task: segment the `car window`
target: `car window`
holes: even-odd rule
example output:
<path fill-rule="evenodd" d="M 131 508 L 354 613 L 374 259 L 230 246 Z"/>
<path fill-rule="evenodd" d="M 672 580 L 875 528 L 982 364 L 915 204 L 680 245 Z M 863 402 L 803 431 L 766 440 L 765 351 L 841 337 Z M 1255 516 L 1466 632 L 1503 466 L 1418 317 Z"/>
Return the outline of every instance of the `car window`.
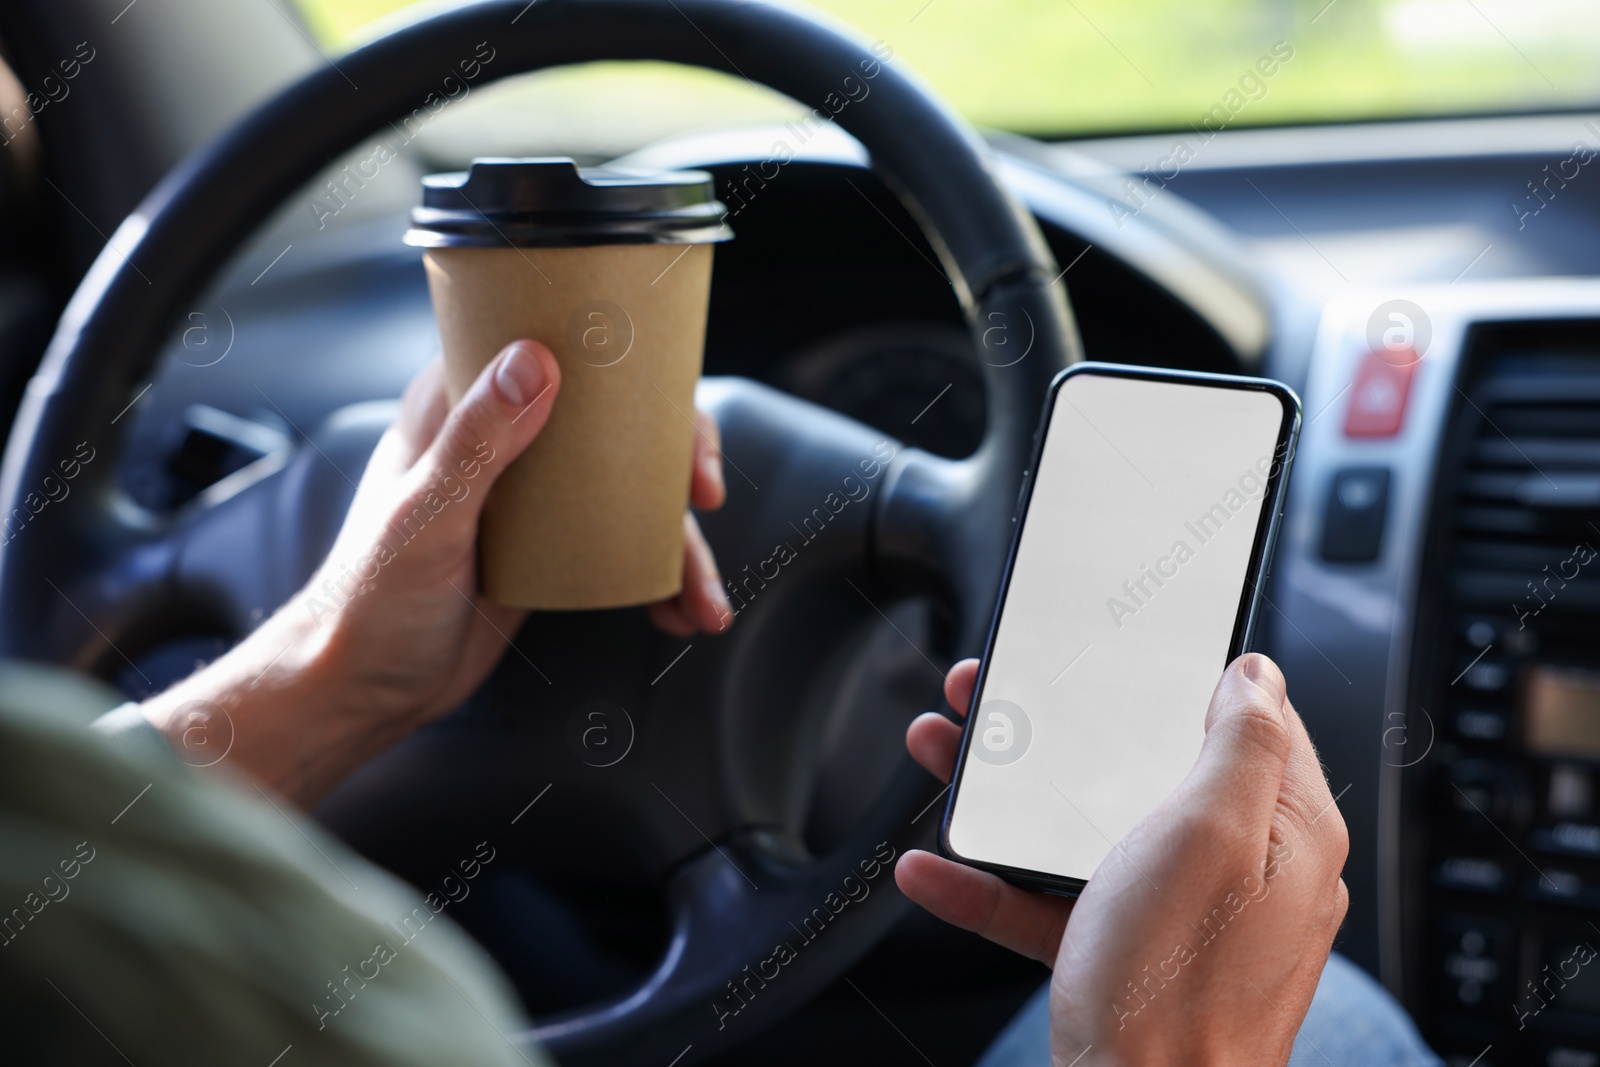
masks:
<path fill-rule="evenodd" d="M 1168 129 L 1175 130 L 1583 107 L 1600 100 L 1600 65 L 1592 61 L 1600 42 L 1600 8 L 1588 0 L 939 0 L 812 0 L 887 46 L 930 80 L 967 118 L 978 124 L 1046 137 Z M 406 0 L 295 0 L 311 28 L 331 51 L 344 48 L 372 32 L 376 21 L 407 6 Z M 648 111 L 662 110 L 662 92 L 699 100 L 712 84 L 691 74 L 657 69 L 648 91 L 606 66 L 563 84 L 568 91 L 615 96 Z M 744 117 L 772 117 L 778 107 L 747 88 L 716 82 Z"/>

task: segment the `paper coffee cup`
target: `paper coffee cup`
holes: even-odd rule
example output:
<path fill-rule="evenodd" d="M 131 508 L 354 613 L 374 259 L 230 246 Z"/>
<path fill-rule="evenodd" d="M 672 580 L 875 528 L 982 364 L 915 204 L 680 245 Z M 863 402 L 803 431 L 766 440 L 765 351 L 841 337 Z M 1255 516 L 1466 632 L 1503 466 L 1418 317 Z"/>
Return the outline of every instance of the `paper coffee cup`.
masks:
<path fill-rule="evenodd" d="M 506 344 L 521 337 L 542 341 L 554 352 L 563 373 L 559 397 L 540 436 L 498 479 L 485 503 L 479 541 L 481 587 L 496 602 L 541 610 L 595 609 L 645 604 L 675 596 L 682 586 L 683 539 L 694 443 L 694 391 L 701 369 L 714 244 L 732 236 L 705 172 L 650 173 L 578 167 L 570 160 L 479 159 L 468 172 L 429 176 L 406 243 L 422 246 L 453 402 Z"/>

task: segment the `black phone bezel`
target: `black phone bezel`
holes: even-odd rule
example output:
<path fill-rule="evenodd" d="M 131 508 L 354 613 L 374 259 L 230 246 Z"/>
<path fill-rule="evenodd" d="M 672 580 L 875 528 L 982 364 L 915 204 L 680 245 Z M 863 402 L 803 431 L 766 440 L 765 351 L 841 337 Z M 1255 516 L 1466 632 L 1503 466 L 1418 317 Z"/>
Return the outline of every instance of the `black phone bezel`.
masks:
<path fill-rule="evenodd" d="M 1033 454 L 1018 498 L 1011 541 L 972 696 L 963 725 L 962 738 L 938 834 L 939 852 L 947 858 L 997 875 L 1021 887 L 1075 898 L 1088 881 L 970 859 L 954 851 L 947 838 L 973 734 L 973 712 L 981 700 L 991 655 L 1010 586 L 1017 553 L 1058 394 L 1069 378 L 1086 374 L 1265 392 L 1277 398 L 1284 410 L 1273 455 L 1278 458 L 1270 470 L 1235 623 L 1224 667 L 1252 647 L 1264 588 L 1283 521 L 1286 494 L 1303 412 L 1297 394 L 1285 384 L 1272 379 L 1084 361 L 1062 370 L 1051 382 L 1033 444 Z"/>

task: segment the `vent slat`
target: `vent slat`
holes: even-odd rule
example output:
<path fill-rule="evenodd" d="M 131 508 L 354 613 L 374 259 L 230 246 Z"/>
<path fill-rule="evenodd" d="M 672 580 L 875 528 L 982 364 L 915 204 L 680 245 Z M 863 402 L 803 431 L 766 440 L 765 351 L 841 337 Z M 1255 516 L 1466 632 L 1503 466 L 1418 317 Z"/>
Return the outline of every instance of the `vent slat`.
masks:
<path fill-rule="evenodd" d="M 1575 545 L 1555 545 L 1548 542 L 1522 542 L 1469 538 L 1463 538 L 1456 543 L 1454 551 L 1456 559 L 1461 566 L 1484 570 L 1502 569 L 1518 573 L 1528 578 L 1535 577 L 1547 566 L 1555 573 L 1571 578 L 1577 573 L 1594 569 L 1600 575 L 1600 559 L 1587 566 L 1581 566 L 1575 563 L 1562 567 L 1567 560 L 1576 558 Z"/>
<path fill-rule="evenodd" d="M 1458 528 L 1487 533 L 1522 534 L 1535 534 L 1539 527 L 1538 516 L 1524 509 L 1474 506 L 1458 506 L 1455 516 L 1455 524 Z"/>
<path fill-rule="evenodd" d="M 1591 578 L 1582 576 L 1563 585 L 1552 578 L 1547 587 L 1540 581 L 1544 576 L 1536 570 L 1521 576 L 1510 572 L 1492 572 L 1463 568 L 1455 571 L 1451 577 L 1452 592 L 1456 603 L 1464 607 L 1516 615 L 1530 611 L 1586 612 L 1600 609 L 1600 576 Z"/>
<path fill-rule="evenodd" d="M 1499 373 L 1480 383 L 1473 406 L 1482 416 L 1465 450 L 1466 464 L 1451 492 L 1451 587 L 1457 605 L 1498 613 L 1522 613 L 1548 601 L 1548 610 L 1562 614 L 1600 610 L 1600 563 L 1593 546 L 1600 546 L 1600 360 L 1564 362 L 1562 375 L 1545 377 L 1529 367 L 1503 364 Z M 1592 558 L 1586 566 L 1575 562 L 1581 551 Z"/>
<path fill-rule="evenodd" d="M 1473 465 L 1512 469 L 1524 471 L 1536 468 L 1551 470 L 1600 470 L 1600 407 L 1589 413 L 1589 439 L 1558 439 L 1546 436 L 1520 435 L 1502 425 L 1496 412 L 1491 417 L 1510 437 L 1502 436 L 1491 428 L 1476 443 L 1471 454 Z"/>

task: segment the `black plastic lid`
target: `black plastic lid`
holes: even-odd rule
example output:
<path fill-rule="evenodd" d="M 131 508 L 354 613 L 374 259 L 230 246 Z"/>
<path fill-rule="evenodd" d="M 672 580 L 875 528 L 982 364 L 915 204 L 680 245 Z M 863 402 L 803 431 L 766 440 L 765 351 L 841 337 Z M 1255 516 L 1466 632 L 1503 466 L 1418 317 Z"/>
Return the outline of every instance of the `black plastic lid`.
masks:
<path fill-rule="evenodd" d="M 468 171 L 424 176 L 422 206 L 414 209 L 405 243 L 421 247 L 554 247 L 649 243 L 690 244 L 726 241 L 734 235 L 724 220 L 725 206 L 715 199 L 711 175 L 703 171 L 640 171 L 601 167 L 581 168 L 570 158 L 479 158 L 472 162 Z"/>

